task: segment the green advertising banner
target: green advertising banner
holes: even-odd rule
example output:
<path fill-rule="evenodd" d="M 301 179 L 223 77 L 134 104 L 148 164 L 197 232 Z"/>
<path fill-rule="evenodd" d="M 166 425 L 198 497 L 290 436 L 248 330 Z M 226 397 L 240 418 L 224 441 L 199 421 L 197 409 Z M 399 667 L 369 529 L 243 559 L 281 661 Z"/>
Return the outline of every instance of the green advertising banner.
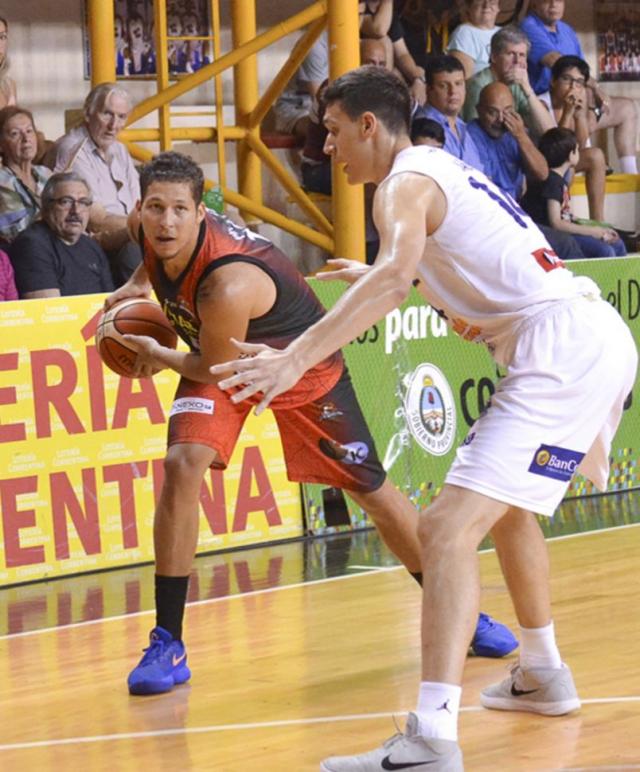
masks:
<path fill-rule="evenodd" d="M 344 353 L 362 408 L 376 443 L 379 456 L 394 483 L 419 507 L 427 505 L 441 487 L 458 445 L 463 441 L 473 423 L 488 404 L 501 375 L 485 347 L 468 343 L 457 336 L 424 301 L 417 291 L 413 290 L 407 302 L 345 348 Z M 640 257 L 572 261 L 571 270 L 589 276 L 598 283 L 605 298 L 616 307 L 632 330 L 636 343 L 640 343 Z M 350 502 L 346 503 L 340 491 L 316 485 L 303 485 L 303 498 L 308 530 L 314 534 L 363 527 L 369 524 L 362 511 Z M 633 392 L 627 401 L 626 409 L 612 449 L 609 491 L 621 491 L 638 486 L 640 406 Z M 339 282 L 326 283 L 311 279 L 311 286 L 326 306 L 331 308 L 347 286 Z M 596 493 L 591 483 L 578 474 L 570 484 L 567 497 L 583 497 Z"/>

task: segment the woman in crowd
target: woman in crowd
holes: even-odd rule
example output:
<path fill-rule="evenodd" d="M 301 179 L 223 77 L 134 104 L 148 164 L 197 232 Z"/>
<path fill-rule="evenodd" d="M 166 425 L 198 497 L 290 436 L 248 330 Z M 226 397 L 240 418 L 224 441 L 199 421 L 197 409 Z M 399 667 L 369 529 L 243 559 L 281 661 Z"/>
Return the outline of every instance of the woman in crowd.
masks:
<path fill-rule="evenodd" d="M 16 88 L 15 83 L 9 76 L 10 63 L 7 55 L 8 41 L 8 21 L 4 18 L 0 16 L 0 108 L 16 104 Z"/>
<path fill-rule="evenodd" d="M 48 168 L 32 164 L 37 153 L 37 138 L 33 115 L 27 110 L 14 105 L 5 107 L 0 112 L 0 152 L 2 156 L 3 165 L 0 169 L 0 242 L 10 243 L 39 216 L 41 207 L 40 197 L 45 184 L 51 172 Z"/>
<path fill-rule="evenodd" d="M 500 11 L 500 0 L 464 0 L 464 10 L 467 21 L 456 28 L 451 35 L 447 48 L 447 53 L 452 54 L 463 64 L 465 71 L 466 80 L 489 66 L 490 43 L 493 36 L 500 28 L 495 24 Z"/>
<path fill-rule="evenodd" d="M 0 301 L 18 300 L 18 296 L 13 269 L 9 257 L 4 251 L 0 250 Z"/>

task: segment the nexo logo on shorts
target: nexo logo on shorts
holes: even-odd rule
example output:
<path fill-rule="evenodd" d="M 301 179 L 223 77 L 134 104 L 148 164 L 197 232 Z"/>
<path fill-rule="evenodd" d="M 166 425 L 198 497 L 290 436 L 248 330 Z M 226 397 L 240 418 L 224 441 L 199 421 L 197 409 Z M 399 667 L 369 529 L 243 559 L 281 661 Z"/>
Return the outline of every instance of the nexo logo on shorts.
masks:
<path fill-rule="evenodd" d="M 585 454 L 568 449 L 554 446 L 541 445 L 535 453 L 528 471 L 540 475 L 548 477 L 560 481 L 566 482 L 570 480 Z"/>
<path fill-rule="evenodd" d="M 451 389 L 445 377 L 438 367 L 425 363 L 418 366 L 409 379 L 405 400 L 405 414 L 408 427 L 411 433 L 420 446 L 433 455 L 440 456 L 446 454 L 452 446 L 455 437 L 456 421 L 455 405 Z"/>
<path fill-rule="evenodd" d="M 214 400 L 192 397 L 178 398 L 174 401 L 170 411 L 170 417 L 182 413 L 196 413 L 213 415 L 215 404 Z"/>

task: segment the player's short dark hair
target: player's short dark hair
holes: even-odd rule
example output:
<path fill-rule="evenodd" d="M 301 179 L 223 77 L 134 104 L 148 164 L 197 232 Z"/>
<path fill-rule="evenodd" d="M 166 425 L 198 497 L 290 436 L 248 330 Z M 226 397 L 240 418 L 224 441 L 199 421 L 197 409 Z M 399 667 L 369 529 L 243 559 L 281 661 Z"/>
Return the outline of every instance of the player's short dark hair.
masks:
<path fill-rule="evenodd" d="M 445 145 L 445 134 L 444 129 L 440 123 L 432 119 L 423 117 L 413 119 L 411 126 L 411 140 L 413 144 L 417 139 L 423 137 L 430 138 L 436 141 L 441 145 Z"/>
<path fill-rule="evenodd" d="M 196 205 L 201 202 L 204 189 L 204 176 L 202 171 L 192 158 L 183 154 L 171 151 L 167 151 L 157 155 L 148 163 L 144 165 L 140 173 L 141 200 L 144 200 L 149 186 L 154 182 L 185 183 L 189 185 Z"/>
<path fill-rule="evenodd" d="M 406 84 L 392 72 L 383 67 L 372 65 L 366 65 L 345 73 L 330 84 L 324 93 L 324 104 L 328 105 L 338 101 L 342 109 L 353 121 L 366 112 L 371 112 L 393 134 L 409 134 L 411 107 L 411 98 Z"/>
<path fill-rule="evenodd" d="M 558 127 L 549 130 L 543 134 L 539 142 L 539 149 L 541 153 L 545 158 L 550 168 L 557 168 L 566 162 L 573 151 L 578 148 L 578 141 L 575 133 L 569 129 Z"/>
<path fill-rule="evenodd" d="M 444 72 L 448 73 L 461 72 L 464 74 L 464 67 L 460 61 L 456 57 L 446 54 L 429 57 L 426 64 L 425 73 L 426 82 L 428 86 L 432 87 L 434 82 L 434 76 L 439 73 Z"/>
<path fill-rule="evenodd" d="M 565 73 L 568 69 L 577 68 L 586 81 L 588 81 L 590 77 L 590 69 L 588 63 L 579 57 L 572 55 L 566 55 L 558 58 L 554 63 L 551 69 L 551 76 L 552 80 L 556 80 Z"/>

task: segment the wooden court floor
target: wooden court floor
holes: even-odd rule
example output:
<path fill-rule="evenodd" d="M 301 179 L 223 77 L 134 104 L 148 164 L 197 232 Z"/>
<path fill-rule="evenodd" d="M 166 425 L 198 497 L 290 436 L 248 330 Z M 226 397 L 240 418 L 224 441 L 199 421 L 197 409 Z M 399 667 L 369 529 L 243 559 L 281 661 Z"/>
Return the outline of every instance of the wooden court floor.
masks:
<path fill-rule="evenodd" d="M 214 770 L 228 772 L 314 771 L 325 755 L 369 750 L 394 732 L 393 716 L 403 726 L 405 712 L 415 705 L 419 669 L 419 589 L 402 569 L 384 569 L 350 576 L 190 604 L 187 615 L 186 639 L 193 676 L 191 683 L 162 696 L 135 699 L 126 692 L 125 675 L 138 658 L 154 618 L 150 612 L 0 637 L 0 770 L 110 770 Z M 479 705 L 479 689 L 503 677 L 515 657 L 504 660 L 469 659 L 465 675 L 460 738 L 468 772 L 539 772 L 543 770 L 640 770 L 640 524 L 551 540 L 555 620 L 563 657 L 571 664 L 584 707 L 579 713 L 557 719 L 482 710 Z M 482 554 L 483 609 L 512 625 L 515 619 L 493 553 Z"/>

